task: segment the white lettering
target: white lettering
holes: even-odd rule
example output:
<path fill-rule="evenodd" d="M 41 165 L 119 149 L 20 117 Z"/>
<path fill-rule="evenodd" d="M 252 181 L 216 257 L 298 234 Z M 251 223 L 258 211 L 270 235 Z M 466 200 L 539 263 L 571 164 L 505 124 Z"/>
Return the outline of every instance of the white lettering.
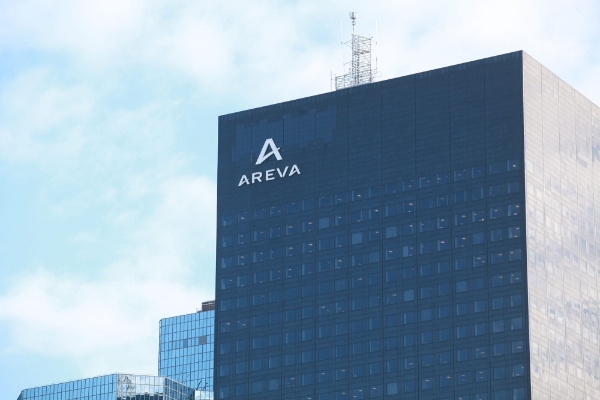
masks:
<path fill-rule="evenodd" d="M 275 180 L 277 176 L 275 173 L 276 170 L 280 178 L 292 176 L 296 174 L 300 175 L 301 172 L 298 165 L 294 164 L 292 167 L 286 166 L 283 170 L 279 168 L 266 170 L 265 172 L 256 172 L 252 173 L 250 178 L 246 175 L 242 175 L 238 184 L 238 188 L 240 186 L 269 181 Z"/>
<path fill-rule="evenodd" d="M 301 173 L 297 165 L 293 165 L 288 176 L 291 176 L 295 174 L 301 174 Z"/>
<path fill-rule="evenodd" d="M 275 178 L 273 175 L 273 174 L 275 170 L 273 169 L 269 170 L 268 169 L 265 173 L 265 180 L 267 181 L 274 180 Z"/>
<path fill-rule="evenodd" d="M 256 173 L 252 173 L 252 184 L 256 183 L 255 182 L 255 181 L 262 182 L 261 180 L 262 174 L 261 172 L 254 172 Z"/>
<path fill-rule="evenodd" d="M 246 184 L 250 184 L 248 179 L 246 175 L 243 175 L 239 182 L 238 187 L 243 185 Z"/>
<path fill-rule="evenodd" d="M 278 167 L 277 169 L 278 173 L 281 178 L 285 177 L 287 171 L 289 167 L 290 166 L 286 166 L 284 170 L 283 169 L 283 173 Z"/>
<path fill-rule="evenodd" d="M 275 144 L 272 138 L 268 138 L 265 142 L 260 153 L 256 162 L 256 165 L 260 165 L 271 156 L 274 155 L 278 161 L 283 159 L 282 158 L 279 152 L 279 148 Z M 267 148 L 272 149 L 267 154 Z"/>

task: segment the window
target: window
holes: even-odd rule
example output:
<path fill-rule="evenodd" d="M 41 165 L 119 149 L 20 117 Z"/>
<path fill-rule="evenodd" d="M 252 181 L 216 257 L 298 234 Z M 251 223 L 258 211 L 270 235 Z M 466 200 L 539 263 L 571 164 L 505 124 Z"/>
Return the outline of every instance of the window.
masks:
<path fill-rule="evenodd" d="M 506 374 L 505 367 L 495 367 L 493 371 L 494 377 L 494 379 L 502 379 L 506 377 Z"/>
<path fill-rule="evenodd" d="M 442 251 L 450 249 L 450 243 L 449 239 L 440 239 L 438 240 L 437 241 L 437 251 Z"/>
<path fill-rule="evenodd" d="M 459 181 L 463 181 L 466 180 L 467 173 L 466 169 L 460 169 L 455 171 L 454 172 L 454 180 L 455 182 Z"/>
<path fill-rule="evenodd" d="M 393 226 L 385 228 L 385 238 L 392 238 L 397 237 L 397 228 L 396 226 Z"/>
<path fill-rule="evenodd" d="M 484 189 L 482 188 L 471 189 L 471 200 L 476 201 L 474 200 L 479 200 L 484 198 Z"/>
<path fill-rule="evenodd" d="M 440 306 L 438 309 L 438 318 L 442 319 L 443 318 L 448 318 L 450 315 L 450 306 Z"/>
<path fill-rule="evenodd" d="M 239 308 L 243 308 L 248 306 L 248 298 L 245 296 L 241 296 L 243 297 L 237 297 L 236 302 L 236 306 L 239 310 Z"/>
<path fill-rule="evenodd" d="M 523 345 L 523 341 L 513 341 L 511 345 L 512 353 L 522 353 L 524 348 Z"/>
<path fill-rule="evenodd" d="M 437 263 L 437 273 L 445 273 L 450 271 L 450 262 L 448 261 L 442 261 Z"/>
<path fill-rule="evenodd" d="M 512 318 L 511 321 L 511 330 L 519 330 L 523 328 L 523 322 L 522 317 L 518 317 L 516 318 Z"/>
<path fill-rule="evenodd" d="M 475 332 L 475 336 L 483 335 L 486 334 L 486 323 L 476 323 L 474 327 Z"/>
<path fill-rule="evenodd" d="M 437 226 L 436 224 L 437 229 L 444 229 L 449 227 L 449 218 L 447 217 L 440 217 L 436 220 L 437 222 Z"/>
<path fill-rule="evenodd" d="M 512 249 L 514 250 L 509 250 L 509 261 L 514 261 L 521 260 L 521 249 Z"/>
<path fill-rule="evenodd" d="M 474 313 L 483 312 L 486 310 L 486 304 L 485 300 L 477 300 L 475 301 L 474 302 Z"/>
<path fill-rule="evenodd" d="M 485 211 L 483 210 L 480 210 L 476 211 L 472 211 L 471 216 L 471 222 L 484 222 L 485 220 Z"/>
<path fill-rule="evenodd" d="M 442 329 L 438 331 L 438 341 L 446 341 L 451 339 L 451 335 L 449 327 L 445 329 Z"/>
<path fill-rule="evenodd" d="M 504 298 L 502 297 L 497 297 L 492 299 L 492 309 L 495 310 L 502 309 L 504 306 Z"/>
<path fill-rule="evenodd" d="M 270 238 L 276 238 L 281 236 L 281 228 L 279 227 L 271 227 L 270 230 Z"/>
<path fill-rule="evenodd" d="M 522 295 L 518 294 L 520 295 L 511 295 L 510 300 L 511 298 L 511 307 L 515 307 L 523 305 L 522 304 Z"/>
<path fill-rule="evenodd" d="M 499 333 L 504 331 L 504 320 L 497 320 L 492 322 L 492 329 L 493 333 Z"/>
<path fill-rule="evenodd" d="M 456 351 L 456 358 L 457 362 L 461 362 L 469 360 L 468 359 L 468 350 L 466 349 L 461 349 Z"/>
<path fill-rule="evenodd" d="M 439 355 L 439 364 L 447 364 L 451 362 L 451 353 L 449 352 L 440 352 Z"/>
<path fill-rule="evenodd" d="M 505 347 L 504 343 L 500 343 L 498 344 L 494 344 L 493 347 L 493 355 L 496 356 L 500 356 L 505 354 Z"/>
<path fill-rule="evenodd" d="M 319 229 L 329 228 L 330 224 L 330 217 L 323 217 L 319 219 L 319 221 L 318 225 Z"/>
<path fill-rule="evenodd" d="M 388 383 L 386 389 L 387 395 L 394 395 L 398 394 L 398 383 L 396 382 L 392 382 L 394 383 Z"/>
<path fill-rule="evenodd" d="M 421 389 L 424 390 L 428 390 L 433 389 L 433 378 L 423 378 L 422 380 Z"/>
<path fill-rule="evenodd" d="M 450 375 L 444 375 L 439 377 L 439 384 L 440 388 L 449 387 L 452 385 L 452 376 Z"/>
<path fill-rule="evenodd" d="M 471 167 L 471 178 L 476 178 L 480 177 L 484 175 L 484 167 L 482 166 Z"/>
<path fill-rule="evenodd" d="M 502 185 L 500 184 L 496 184 L 498 185 L 491 185 L 489 188 L 489 196 L 491 197 L 498 196 L 502 195 Z"/>
<path fill-rule="evenodd" d="M 441 296 L 447 295 L 450 294 L 450 285 L 449 283 L 446 283 L 438 285 L 438 295 Z"/>
<path fill-rule="evenodd" d="M 465 213 L 460 213 L 462 214 L 458 214 L 454 215 L 454 225 L 457 226 L 466 225 L 467 223 L 467 214 Z"/>
<path fill-rule="evenodd" d="M 481 244 L 485 242 L 485 237 L 483 232 L 477 232 L 479 233 L 474 233 L 472 236 L 472 242 L 474 245 Z"/>
<path fill-rule="evenodd" d="M 520 204 L 516 203 L 518 204 L 509 204 L 507 208 L 507 216 L 515 216 L 520 215 L 521 207 L 520 209 Z"/>
<path fill-rule="evenodd" d="M 423 309 L 425 310 L 421 310 L 421 321 L 428 321 L 432 320 L 432 309 Z"/>
<path fill-rule="evenodd" d="M 433 229 L 433 225 L 432 221 L 421 221 L 420 220 L 419 225 L 420 232 L 425 232 L 429 231 Z"/>
<path fill-rule="evenodd" d="M 262 359 L 256 359 L 258 360 L 253 360 L 251 361 L 251 365 L 252 371 L 259 371 L 263 369 L 263 364 Z"/>
<path fill-rule="evenodd" d="M 493 242 L 502 240 L 502 229 L 496 229 L 490 231 L 490 241 Z"/>
<path fill-rule="evenodd" d="M 513 238 L 517 238 L 521 237 L 521 233 L 520 226 L 514 226 L 508 228 L 508 233 L 507 237 L 510 239 Z"/>
<path fill-rule="evenodd" d="M 421 366 L 424 367 L 431 367 L 433 364 L 433 354 L 427 354 L 422 356 L 421 357 Z"/>
<path fill-rule="evenodd" d="M 438 195 L 437 198 L 437 207 L 447 206 L 449 203 L 449 199 L 448 195 Z"/>

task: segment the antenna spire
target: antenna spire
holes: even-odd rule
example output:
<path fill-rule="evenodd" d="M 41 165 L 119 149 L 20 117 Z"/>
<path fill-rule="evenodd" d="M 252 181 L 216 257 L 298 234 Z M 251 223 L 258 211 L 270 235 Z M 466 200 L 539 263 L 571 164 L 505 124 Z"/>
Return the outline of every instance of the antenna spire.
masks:
<path fill-rule="evenodd" d="M 348 73 L 335 77 L 335 90 L 341 89 L 373 82 L 377 74 L 377 66 L 375 70 L 371 70 L 371 53 L 372 37 L 364 37 L 356 33 L 355 29 L 358 13 L 354 11 L 349 13 L 353 29 L 351 35 L 351 40 L 341 43 L 350 47 L 352 52 L 351 61 L 343 64 L 350 67 Z"/>
<path fill-rule="evenodd" d="M 353 29 L 353 33 L 355 30 L 356 20 L 358 16 L 358 13 L 353 11 L 349 13 Z"/>

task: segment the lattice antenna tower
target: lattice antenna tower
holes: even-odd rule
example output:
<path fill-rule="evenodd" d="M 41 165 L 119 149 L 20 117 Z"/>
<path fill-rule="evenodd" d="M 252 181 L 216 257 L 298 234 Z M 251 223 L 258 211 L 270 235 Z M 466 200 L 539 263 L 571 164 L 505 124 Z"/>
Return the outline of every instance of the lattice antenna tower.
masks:
<path fill-rule="evenodd" d="M 343 65 L 349 67 L 348 73 L 340 76 L 335 76 L 335 89 L 337 90 L 369 83 L 372 83 L 377 76 L 377 69 L 372 69 L 371 61 L 372 57 L 372 44 L 373 38 L 358 35 L 355 30 L 358 13 L 353 11 L 349 13 L 352 25 L 352 33 L 351 40 L 341 43 L 351 48 L 352 55 L 350 61 Z"/>

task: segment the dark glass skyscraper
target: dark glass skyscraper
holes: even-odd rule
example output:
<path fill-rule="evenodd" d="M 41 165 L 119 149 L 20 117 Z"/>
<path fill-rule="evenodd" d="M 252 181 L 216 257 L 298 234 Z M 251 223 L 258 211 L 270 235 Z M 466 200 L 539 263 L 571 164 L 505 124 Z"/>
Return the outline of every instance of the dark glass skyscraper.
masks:
<path fill-rule="evenodd" d="M 215 385 L 218 397 L 305 400 L 414 399 L 504 400 L 581 398 L 600 399 L 598 350 L 599 208 L 593 198 L 600 195 L 600 110 L 524 53 L 518 52 L 228 115 L 219 118 L 217 306 L 215 352 Z"/>

